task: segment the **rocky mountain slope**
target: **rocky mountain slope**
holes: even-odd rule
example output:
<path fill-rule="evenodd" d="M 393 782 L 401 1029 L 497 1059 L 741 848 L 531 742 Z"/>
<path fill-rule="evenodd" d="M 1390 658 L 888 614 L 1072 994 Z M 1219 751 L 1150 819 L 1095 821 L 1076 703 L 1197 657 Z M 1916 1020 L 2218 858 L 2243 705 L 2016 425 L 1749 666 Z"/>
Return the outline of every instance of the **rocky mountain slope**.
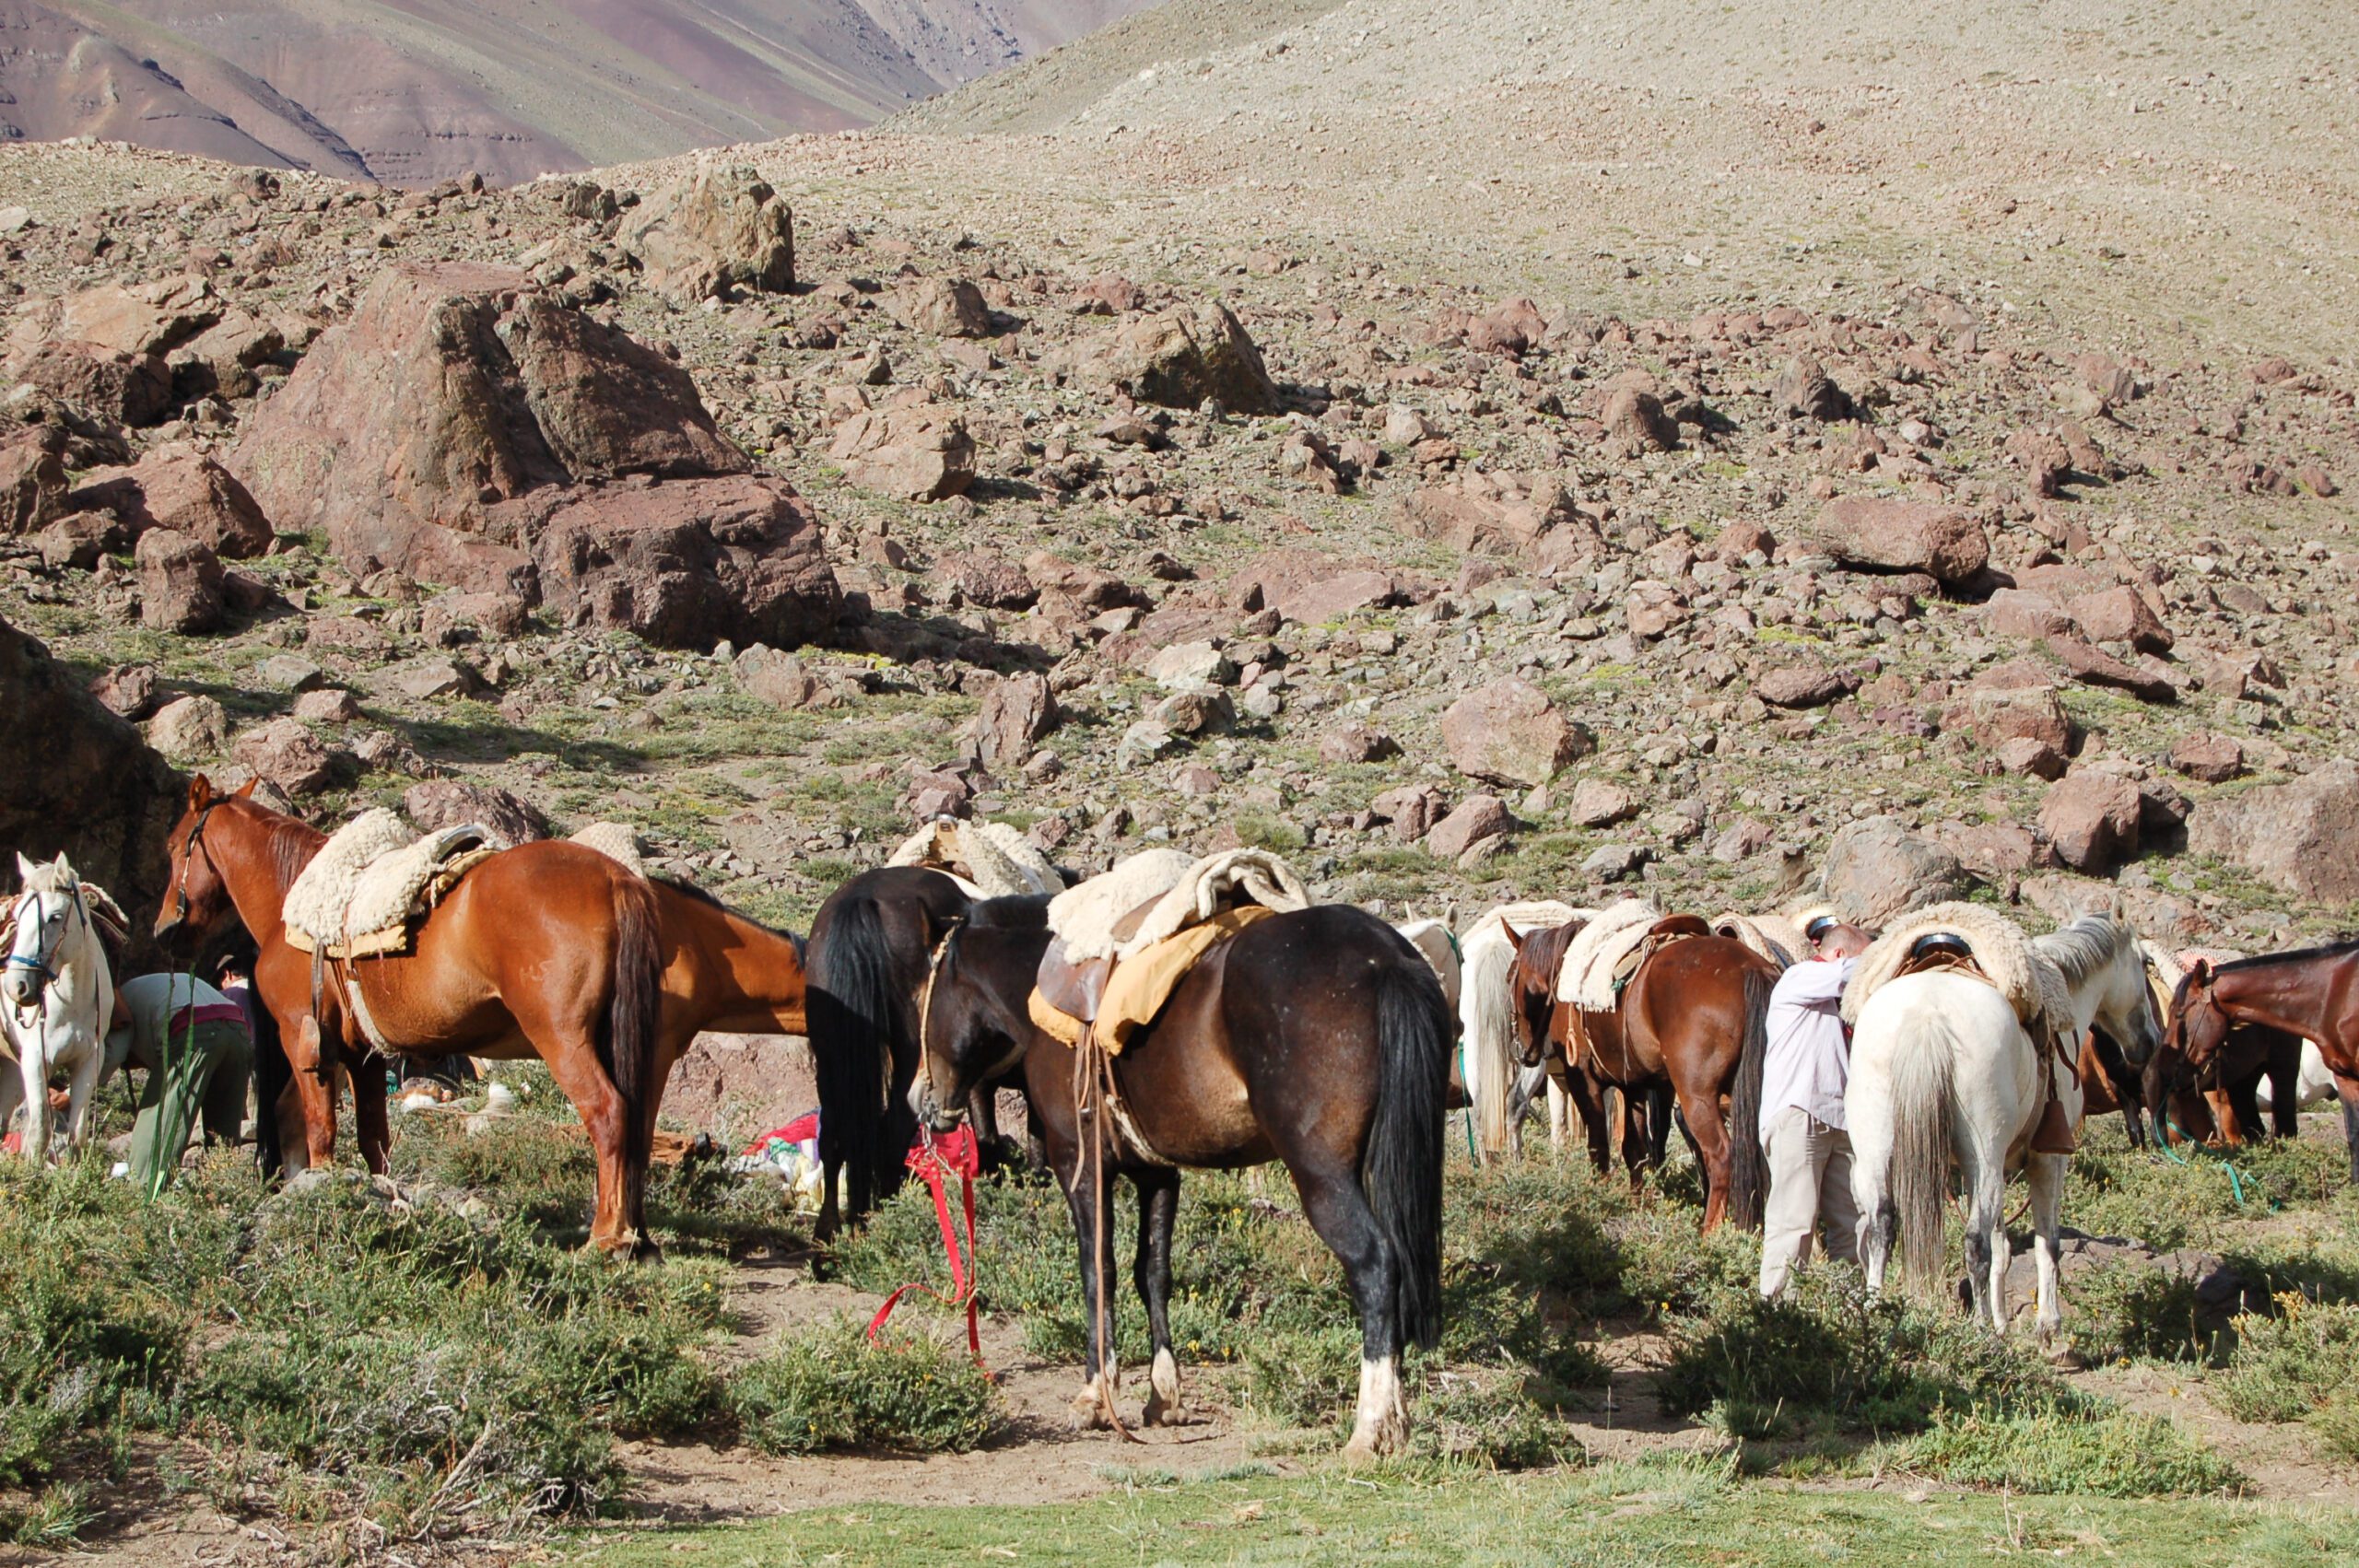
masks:
<path fill-rule="evenodd" d="M 95 136 L 241 162 L 309 168 L 398 183 L 426 183 L 475 170 L 499 183 L 686 147 L 851 126 L 1071 39 L 1138 7 L 1142 0 L 833 0 L 792 5 L 620 0 L 585 6 L 390 0 L 329 6 L 295 0 L 162 1 L 131 9 L 93 0 L 7 0 L 0 6 L 0 138 Z"/>
<path fill-rule="evenodd" d="M 2029 67 L 2071 35 L 2014 34 L 2013 88 L 1861 34 L 1777 78 L 1682 32 L 1696 99 L 1633 39 L 1619 77 L 1594 40 L 1551 76 L 1466 78 L 1494 9 L 1367 66 L 1343 21 L 1412 23 L 1365 0 L 1131 88 L 1138 110 L 1050 135 L 814 136 L 497 192 L 453 182 L 398 199 L 333 181 L 91 149 L 0 149 L 12 319 L 0 396 L 0 616 L 47 639 L 186 766 L 264 776 L 317 815 L 374 799 L 564 827 L 618 813 L 719 891 L 790 920 L 933 812 L 1010 817 L 1077 871 L 1150 844 L 1279 846 L 1330 895 L 1416 908 L 1633 888 L 1703 911 L 1767 906 L 1824 884 L 1863 915 L 1974 888 L 2040 918 L 2107 903 L 2162 938 L 2257 947 L 2351 922 L 2359 838 L 2352 619 L 2359 439 L 2346 317 L 2320 306 L 2350 244 L 2348 174 L 2306 131 L 2248 166 L 2294 104 L 2336 124 L 2340 78 L 2294 70 L 2309 11 L 2213 41 L 2214 75 L 2165 104 L 2152 159 L 2087 152 L 2113 101 Z M 1922 142 L 1976 94 L 2008 91 L 2021 102 Z M 2307 204 L 2263 239 L 2240 216 Z"/>

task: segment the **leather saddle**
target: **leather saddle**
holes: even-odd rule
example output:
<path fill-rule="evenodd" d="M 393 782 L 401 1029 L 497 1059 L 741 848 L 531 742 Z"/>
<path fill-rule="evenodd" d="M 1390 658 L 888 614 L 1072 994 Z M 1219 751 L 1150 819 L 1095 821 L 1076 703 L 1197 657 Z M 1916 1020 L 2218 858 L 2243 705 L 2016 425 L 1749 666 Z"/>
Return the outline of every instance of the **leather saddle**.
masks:
<path fill-rule="evenodd" d="M 1916 939 L 1894 977 L 1946 969 L 1964 970 L 1987 980 L 1988 977 L 1974 955 L 1970 943 L 1963 937 L 1954 932 L 1933 931 Z"/>
<path fill-rule="evenodd" d="M 1043 1000 L 1059 1012 L 1087 1024 L 1095 1022 L 1117 960 L 1110 955 L 1077 961 L 1068 954 L 1062 936 L 1052 936 L 1036 974 L 1036 988 Z M 1160 893 L 1138 905 L 1116 921 L 1109 935 L 1119 944 L 1134 937 L 1149 912 L 1163 899 Z"/>

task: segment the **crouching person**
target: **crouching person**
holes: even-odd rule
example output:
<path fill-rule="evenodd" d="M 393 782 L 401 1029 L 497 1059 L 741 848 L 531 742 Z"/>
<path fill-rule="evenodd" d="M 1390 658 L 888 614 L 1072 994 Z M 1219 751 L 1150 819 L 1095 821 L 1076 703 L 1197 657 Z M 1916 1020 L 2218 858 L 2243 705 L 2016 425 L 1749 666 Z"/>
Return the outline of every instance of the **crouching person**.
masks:
<path fill-rule="evenodd" d="M 189 974 L 151 974 L 125 981 L 118 989 L 113 1025 L 107 1039 L 106 1071 L 127 1065 L 147 1069 L 130 1146 L 130 1177 L 152 1198 L 169 1182 L 201 1112 L 206 1141 L 236 1143 L 244 1118 L 252 1064 L 252 1046 L 244 1009 L 221 992 Z"/>

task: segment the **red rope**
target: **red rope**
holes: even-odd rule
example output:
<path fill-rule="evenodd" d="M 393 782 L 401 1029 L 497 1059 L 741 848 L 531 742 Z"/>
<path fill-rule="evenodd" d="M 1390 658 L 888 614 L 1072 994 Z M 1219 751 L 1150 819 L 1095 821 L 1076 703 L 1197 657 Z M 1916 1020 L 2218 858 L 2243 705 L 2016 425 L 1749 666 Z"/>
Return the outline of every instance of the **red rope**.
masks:
<path fill-rule="evenodd" d="M 925 1181 L 932 1196 L 953 1283 L 953 1293 L 945 1294 L 919 1280 L 897 1287 L 878 1310 L 866 1331 L 872 1341 L 881 1332 L 905 1293 L 917 1289 L 953 1307 L 964 1307 L 970 1354 L 979 1369 L 987 1370 L 980 1352 L 975 1273 L 973 1269 L 975 1222 L 974 1177 L 980 1173 L 979 1147 L 972 1129 L 963 1126 L 941 1138 L 925 1131 L 906 1158 L 908 1168 Z M 963 1246 L 954 1223 L 947 1195 L 947 1180 L 955 1174 L 960 1182 L 965 1235 Z"/>

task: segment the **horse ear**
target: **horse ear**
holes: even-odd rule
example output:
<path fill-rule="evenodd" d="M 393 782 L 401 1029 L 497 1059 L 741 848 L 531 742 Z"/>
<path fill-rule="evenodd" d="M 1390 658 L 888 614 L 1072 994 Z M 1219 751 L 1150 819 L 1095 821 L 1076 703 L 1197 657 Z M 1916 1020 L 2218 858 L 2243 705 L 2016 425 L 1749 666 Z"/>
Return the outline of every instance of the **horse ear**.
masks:
<path fill-rule="evenodd" d="M 29 882 L 39 870 L 38 866 L 29 859 L 19 850 L 16 856 L 18 870 L 20 883 Z"/>
<path fill-rule="evenodd" d="M 251 799 L 259 781 L 258 776 L 248 778 L 232 792 L 234 797 L 240 799 Z"/>
<path fill-rule="evenodd" d="M 208 778 L 202 772 L 192 777 L 189 786 L 189 809 L 193 811 L 202 810 L 214 800 L 215 792 Z"/>
<path fill-rule="evenodd" d="M 1501 926 L 1504 933 L 1510 943 L 1511 950 L 1519 954 L 1522 951 L 1524 944 L 1524 937 L 1516 930 L 1510 922 L 1502 919 Z"/>
<path fill-rule="evenodd" d="M 2187 977 L 2192 983 L 2199 986 L 2210 984 L 2212 978 L 2212 967 L 2210 959 L 2198 957 L 2188 971 Z"/>

